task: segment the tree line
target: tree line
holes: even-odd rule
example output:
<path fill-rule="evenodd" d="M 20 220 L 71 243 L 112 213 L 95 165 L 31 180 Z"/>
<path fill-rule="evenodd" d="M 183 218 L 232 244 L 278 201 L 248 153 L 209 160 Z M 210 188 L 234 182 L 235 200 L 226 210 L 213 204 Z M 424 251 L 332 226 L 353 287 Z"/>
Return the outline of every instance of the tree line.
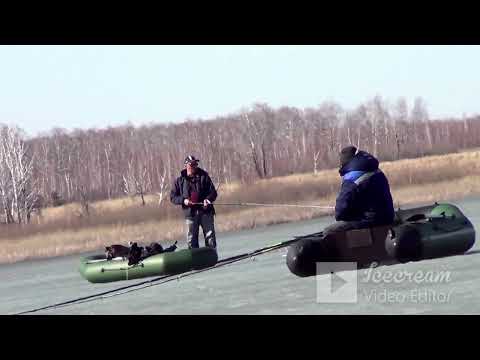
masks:
<path fill-rule="evenodd" d="M 209 119 L 187 120 L 179 124 L 154 124 L 136 127 L 130 124 L 102 129 L 74 130 L 55 128 L 47 134 L 28 139 L 21 128 L 4 125 L 0 127 L 0 193 L 2 208 L 1 223 L 27 223 L 31 213 L 47 205 L 60 205 L 66 202 L 81 201 L 86 205 L 90 201 L 115 198 L 126 195 L 139 196 L 143 204 L 145 194 L 157 194 L 159 205 L 165 200 L 173 180 L 183 167 L 183 160 L 186 155 L 193 154 L 201 159 L 200 166 L 209 172 L 217 187 L 235 181 L 249 183 L 257 179 L 322 170 L 338 166 L 338 151 L 349 143 L 376 156 L 381 160 L 392 160 L 453 152 L 480 145 L 480 117 L 469 117 L 431 120 L 422 97 L 416 98 L 411 109 L 403 97 L 389 104 L 379 95 L 353 109 L 345 109 L 336 102 L 325 102 L 314 108 L 282 107 L 275 109 L 264 103 L 257 103 L 236 113 Z"/>

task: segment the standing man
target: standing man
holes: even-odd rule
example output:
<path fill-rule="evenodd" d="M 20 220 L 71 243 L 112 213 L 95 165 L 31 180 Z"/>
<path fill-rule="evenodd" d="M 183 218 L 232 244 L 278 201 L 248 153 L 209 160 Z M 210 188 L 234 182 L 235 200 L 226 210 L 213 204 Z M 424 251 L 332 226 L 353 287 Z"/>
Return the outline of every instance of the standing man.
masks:
<path fill-rule="evenodd" d="M 204 234 L 205 246 L 209 247 L 216 248 L 216 238 L 214 226 L 214 220 L 215 210 L 212 203 L 217 199 L 217 192 L 211 179 L 206 171 L 198 167 L 199 160 L 191 155 L 185 158 L 184 164 L 185 168 L 181 171 L 181 175 L 176 180 L 172 187 L 170 198 L 171 202 L 176 205 L 181 205 L 185 215 L 187 231 L 187 241 L 189 249 L 199 247 L 199 227 L 201 226 Z"/>

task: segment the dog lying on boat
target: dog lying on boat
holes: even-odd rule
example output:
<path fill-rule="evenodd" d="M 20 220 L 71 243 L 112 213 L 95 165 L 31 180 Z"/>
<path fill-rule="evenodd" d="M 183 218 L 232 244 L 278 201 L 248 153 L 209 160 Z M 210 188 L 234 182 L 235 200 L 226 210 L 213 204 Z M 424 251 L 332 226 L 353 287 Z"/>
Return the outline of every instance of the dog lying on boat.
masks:
<path fill-rule="evenodd" d="M 120 257 L 124 259 L 130 259 L 134 262 L 141 258 L 142 255 L 146 255 L 143 248 L 138 246 L 136 242 L 129 242 L 129 247 L 117 244 L 105 247 L 105 253 L 107 260 L 112 260 L 113 258 Z"/>
<path fill-rule="evenodd" d="M 149 245 L 151 246 L 146 246 L 146 251 L 148 255 L 149 256 L 150 256 L 166 252 L 172 252 L 176 250 L 177 248 L 176 243 L 177 245 L 177 240 L 174 244 L 169 247 L 165 249 L 163 249 L 162 245 L 158 243 L 154 242 Z"/>
<path fill-rule="evenodd" d="M 117 257 L 127 258 L 129 254 L 130 250 L 130 248 L 122 245 L 115 244 L 110 246 L 105 247 L 105 255 L 108 261 L 109 260 L 110 260 Z"/>
<path fill-rule="evenodd" d="M 106 252 L 105 253 L 107 260 L 111 260 L 117 257 L 121 257 L 124 259 L 128 259 L 128 265 L 136 264 L 147 257 L 167 252 L 174 252 L 177 248 L 177 241 L 172 245 L 164 250 L 161 244 L 154 242 L 144 248 L 139 246 L 136 242 L 129 242 L 129 247 L 121 245 L 112 245 L 105 248 Z"/>
<path fill-rule="evenodd" d="M 155 242 L 144 248 L 137 245 L 137 243 L 133 243 L 130 248 L 130 251 L 128 257 L 128 265 L 133 265 L 148 257 L 162 253 L 175 251 L 177 249 L 176 242 L 168 248 L 164 249 L 161 244 Z"/>

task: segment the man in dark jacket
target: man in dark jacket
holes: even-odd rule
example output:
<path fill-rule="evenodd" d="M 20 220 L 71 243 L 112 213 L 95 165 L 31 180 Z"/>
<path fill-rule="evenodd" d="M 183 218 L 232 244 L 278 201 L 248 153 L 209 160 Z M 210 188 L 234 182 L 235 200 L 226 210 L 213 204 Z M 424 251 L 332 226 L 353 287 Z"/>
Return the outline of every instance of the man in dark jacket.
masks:
<path fill-rule="evenodd" d="M 372 226 L 392 224 L 394 220 L 394 211 L 393 202 L 387 178 L 379 168 L 379 162 L 375 157 L 364 151 L 358 151 L 354 146 L 350 146 L 343 149 L 340 154 L 340 168 L 339 172 L 342 179 L 341 189 L 336 199 L 335 216 L 337 222 L 327 227 L 323 232 L 328 233 L 352 229 L 367 228 Z"/>
<path fill-rule="evenodd" d="M 199 248 L 199 243 L 198 239 L 199 233 L 199 227 L 201 226 L 203 231 L 205 242 L 205 246 L 216 248 L 216 238 L 214 224 L 214 220 L 215 210 L 212 204 L 217 199 L 217 192 L 213 183 L 207 172 L 197 166 L 199 161 L 193 156 L 189 156 L 184 160 L 185 169 L 181 170 L 181 175 L 176 180 L 172 187 L 170 197 L 172 204 L 181 205 L 186 219 L 187 235 L 188 248 Z"/>

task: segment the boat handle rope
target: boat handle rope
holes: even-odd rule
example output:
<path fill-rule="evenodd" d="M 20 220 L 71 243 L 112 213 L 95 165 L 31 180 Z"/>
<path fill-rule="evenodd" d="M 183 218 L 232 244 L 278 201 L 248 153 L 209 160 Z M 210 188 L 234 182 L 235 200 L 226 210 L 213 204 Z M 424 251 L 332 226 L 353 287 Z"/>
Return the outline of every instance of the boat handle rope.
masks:
<path fill-rule="evenodd" d="M 137 267 L 141 267 L 144 268 L 144 264 L 142 263 L 138 263 L 140 264 L 135 264 L 131 266 L 126 268 L 112 269 L 106 269 L 102 267 L 100 271 L 101 273 L 106 272 L 123 271 L 128 271 L 132 269 Z"/>

